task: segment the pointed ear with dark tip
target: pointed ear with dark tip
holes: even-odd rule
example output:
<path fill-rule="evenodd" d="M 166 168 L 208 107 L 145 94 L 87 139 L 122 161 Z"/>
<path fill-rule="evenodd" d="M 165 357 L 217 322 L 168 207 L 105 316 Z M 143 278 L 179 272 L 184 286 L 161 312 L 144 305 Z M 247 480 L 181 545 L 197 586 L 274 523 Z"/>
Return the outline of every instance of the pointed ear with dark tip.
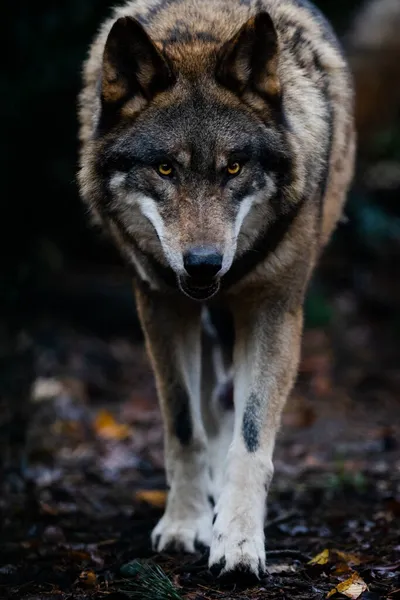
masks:
<path fill-rule="evenodd" d="M 222 48 L 217 66 L 217 77 L 221 84 L 240 95 L 247 91 L 255 92 L 267 100 L 277 99 L 280 95 L 280 84 L 278 74 L 279 46 L 277 34 L 272 20 L 267 12 L 262 12 L 248 20 L 233 38 L 228 41 Z"/>
<path fill-rule="evenodd" d="M 173 84 L 175 79 L 171 67 L 154 44 L 140 23 L 129 17 L 122 17 L 115 22 L 111 29 L 106 42 L 103 57 L 101 95 L 103 105 L 109 105 L 119 107 L 129 100 L 139 95 L 146 101 L 150 101 L 153 97 Z"/>

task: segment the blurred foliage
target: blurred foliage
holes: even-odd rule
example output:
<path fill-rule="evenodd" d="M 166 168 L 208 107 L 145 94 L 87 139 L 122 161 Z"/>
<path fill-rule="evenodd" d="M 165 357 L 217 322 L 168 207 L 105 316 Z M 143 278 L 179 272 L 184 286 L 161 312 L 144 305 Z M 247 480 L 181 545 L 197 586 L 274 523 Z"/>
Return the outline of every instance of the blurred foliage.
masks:
<path fill-rule="evenodd" d="M 332 309 L 330 305 L 329 299 L 322 286 L 315 282 L 310 287 L 310 288 L 305 305 L 305 321 L 308 327 L 325 327 L 331 322 L 332 316 Z"/>
<path fill-rule="evenodd" d="M 21 297 L 31 294 L 57 273 L 61 273 L 71 264 L 115 265 L 120 262 L 113 248 L 89 227 L 79 199 L 75 180 L 78 150 L 77 137 L 76 100 L 79 91 L 81 66 L 96 30 L 110 10 L 110 1 L 68 0 L 33 2 L 29 0 L 21 0 L 17 3 L 9 2 L 3 6 L 3 54 L 6 58 L 0 83 L 2 134 L 0 138 L 0 155 L 3 187 L 0 238 L 2 242 L 1 299 L 9 309 L 19 309 Z M 356 186 L 348 203 L 349 224 L 337 232 L 336 239 L 339 246 L 351 238 L 351 260 L 353 267 L 365 252 L 382 254 L 382 248 L 400 238 L 400 205 L 391 198 L 400 188 L 380 190 L 377 186 Z M 388 161 L 400 161 L 400 122 L 397 127 L 380 134 L 372 145 L 367 162 L 361 167 L 366 170 L 373 163 Z M 327 13 L 339 33 L 344 33 L 361 2 L 356 0 L 320 0 L 317 4 Z M 328 323 L 330 311 L 320 282 L 311 292 L 307 312 L 309 325 Z"/>

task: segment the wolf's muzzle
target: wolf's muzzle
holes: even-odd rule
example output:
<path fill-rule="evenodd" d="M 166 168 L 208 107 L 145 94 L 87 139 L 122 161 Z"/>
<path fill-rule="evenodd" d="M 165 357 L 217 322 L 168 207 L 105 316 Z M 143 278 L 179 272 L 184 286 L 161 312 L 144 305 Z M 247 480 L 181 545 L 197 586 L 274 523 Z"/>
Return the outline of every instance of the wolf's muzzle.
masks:
<path fill-rule="evenodd" d="M 220 285 L 217 276 L 222 267 L 223 257 L 214 247 L 206 246 L 200 246 L 193 248 L 186 252 L 183 258 L 184 265 L 187 276 L 182 276 L 179 281 L 181 289 L 186 295 L 195 300 L 204 301 L 212 297 L 218 292 Z"/>
<path fill-rule="evenodd" d="M 195 280 L 202 281 L 210 281 L 215 277 L 222 268 L 223 256 L 213 247 L 202 246 L 193 248 L 186 253 L 183 258 L 185 269 L 189 276 Z"/>

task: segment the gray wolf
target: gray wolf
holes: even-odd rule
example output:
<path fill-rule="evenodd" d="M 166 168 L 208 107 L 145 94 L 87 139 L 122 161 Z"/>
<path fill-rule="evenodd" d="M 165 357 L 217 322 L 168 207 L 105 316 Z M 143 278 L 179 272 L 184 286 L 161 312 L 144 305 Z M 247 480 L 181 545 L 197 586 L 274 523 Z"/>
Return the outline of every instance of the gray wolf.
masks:
<path fill-rule="evenodd" d="M 81 194 L 93 217 L 111 236 L 133 270 L 136 302 L 156 380 L 165 427 L 166 469 L 169 491 L 165 513 L 151 535 L 155 550 L 175 549 L 193 553 L 198 546 L 210 547 L 209 566 L 218 575 L 240 570 L 258 576 L 265 571 L 264 525 L 267 494 L 273 474 L 273 450 L 283 408 L 297 373 L 303 322 L 303 301 L 312 272 L 340 217 L 353 173 L 355 138 L 353 119 L 353 84 L 347 63 L 333 30 L 318 10 L 307 0 L 133 0 L 115 10 L 96 35 L 84 68 L 84 83 L 80 98 L 81 149 L 79 179 Z M 234 348 L 217 351 L 213 340 L 218 336 L 211 316 L 215 310 L 228 311 L 234 325 Z M 234 411 L 224 400 L 232 376 Z"/>

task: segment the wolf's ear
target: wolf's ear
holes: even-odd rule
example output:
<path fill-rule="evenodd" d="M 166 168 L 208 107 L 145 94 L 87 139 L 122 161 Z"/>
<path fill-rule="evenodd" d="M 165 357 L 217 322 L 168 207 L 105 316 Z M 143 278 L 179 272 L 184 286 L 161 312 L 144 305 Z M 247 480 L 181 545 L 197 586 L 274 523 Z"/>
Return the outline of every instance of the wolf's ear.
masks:
<path fill-rule="evenodd" d="M 236 93 L 241 94 L 248 90 L 255 92 L 268 100 L 278 99 L 280 95 L 280 84 L 278 74 L 279 46 L 277 34 L 272 20 L 267 12 L 262 12 L 247 21 L 233 38 L 232 38 L 222 47 L 217 65 L 217 78 L 223 85 Z"/>
<path fill-rule="evenodd" d="M 129 17 L 122 17 L 115 22 L 111 29 L 106 42 L 103 57 L 101 91 L 102 103 L 110 108 L 114 107 L 118 108 L 126 102 L 139 94 L 143 100 L 149 101 L 158 93 L 165 90 L 174 83 L 175 79 L 172 69 L 150 38 L 140 23 Z"/>

